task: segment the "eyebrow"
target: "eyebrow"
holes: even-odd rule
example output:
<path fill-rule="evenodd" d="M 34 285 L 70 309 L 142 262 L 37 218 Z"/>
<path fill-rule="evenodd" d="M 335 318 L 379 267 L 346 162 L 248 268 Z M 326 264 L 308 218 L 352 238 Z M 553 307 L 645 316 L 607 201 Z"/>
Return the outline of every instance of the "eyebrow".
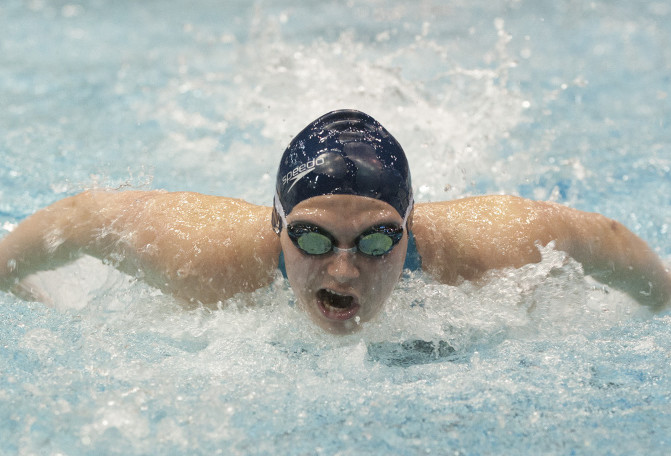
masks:
<path fill-rule="evenodd" d="M 382 221 L 366 225 L 366 227 L 357 232 L 362 233 L 370 229 L 381 226 L 392 226 L 398 228 L 402 227 L 402 224 L 395 221 Z M 299 220 L 288 222 L 287 225 L 309 225 L 317 227 L 321 229 L 330 233 L 331 231 L 320 224 L 311 221 L 301 220 Z"/>

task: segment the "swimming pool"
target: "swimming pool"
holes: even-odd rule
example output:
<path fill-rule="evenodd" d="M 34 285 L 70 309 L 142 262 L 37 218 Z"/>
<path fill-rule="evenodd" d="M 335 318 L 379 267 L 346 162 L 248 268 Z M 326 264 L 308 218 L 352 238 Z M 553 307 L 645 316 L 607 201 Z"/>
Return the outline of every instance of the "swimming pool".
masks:
<path fill-rule="evenodd" d="M 649 242 L 668 264 L 671 259 L 671 97 L 671 8 L 663 1 L 428 1 L 218 2 L 6 0 L 0 7 L 0 105 L 0 224 L 4 233 L 40 207 L 91 186 L 182 189 L 237 197 L 270 205 L 276 163 L 288 140 L 308 122 L 331 108 L 356 107 L 378 118 L 402 143 L 410 161 L 418 201 L 442 200 L 483 193 L 507 193 L 552 200 L 617 218 Z M 654 454 L 671 452 L 671 313 L 654 314 L 583 276 L 580 266 L 548 248 L 542 263 L 494 275 L 485 285 L 442 286 L 418 274 L 403 279 L 382 317 L 355 336 L 333 337 L 313 327 L 295 307 L 289 286 L 280 278 L 269 288 L 232 299 L 223 311 L 183 310 L 169 297 L 89 259 L 35 279 L 54 296 L 52 308 L 0 293 L 0 454 Z"/>

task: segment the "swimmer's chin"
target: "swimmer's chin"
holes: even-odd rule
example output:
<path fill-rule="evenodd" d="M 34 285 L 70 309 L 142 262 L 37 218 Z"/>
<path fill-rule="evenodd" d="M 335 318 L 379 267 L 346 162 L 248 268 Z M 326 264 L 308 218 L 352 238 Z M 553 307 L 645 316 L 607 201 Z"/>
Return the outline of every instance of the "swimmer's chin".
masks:
<path fill-rule="evenodd" d="M 336 322 L 314 321 L 314 323 L 326 332 L 330 334 L 343 336 L 353 334 L 361 330 L 363 326 L 355 320 L 357 319 L 352 319 L 341 322 Z"/>

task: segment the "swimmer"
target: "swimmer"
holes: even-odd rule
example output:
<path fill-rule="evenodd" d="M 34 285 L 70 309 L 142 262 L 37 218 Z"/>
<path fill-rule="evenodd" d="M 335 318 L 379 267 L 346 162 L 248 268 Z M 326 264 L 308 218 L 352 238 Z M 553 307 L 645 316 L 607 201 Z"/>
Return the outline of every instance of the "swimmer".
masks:
<path fill-rule="evenodd" d="M 106 260 L 121 270 L 187 302 L 214 306 L 238 293 L 249 292 L 271 284 L 279 268 L 284 271 L 300 305 L 317 325 L 332 333 L 349 333 L 378 314 L 406 268 L 419 269 L 442 283 L 453 285 L 482 278 L 487 271 L 521 266 L 542 260 L 538 247 L 551 243 L 582 264 L 584 272 L 657 310 L 667 307 L 671 298 L 671 274 L 646 243 L 617 222 L 598 214 L 582 212 L 556 203 L 534 201 L 512 196 L 482 196 L 435 203 L 414 203 L 409 167 L 403 149 L 388 131 L 368 115 L 351 109 L 330 112 L 311 123 L 293 139 L 282 156 L 278 172 L 273 207 L 258 206 L 236 199 L 187 192 L 90 190 L 57 202 L 26 219 L 0 241 L 0 288 L 30 299 L 32 291 L 23 279 L 39 271 L 57 268 L 85 254 Z"/>

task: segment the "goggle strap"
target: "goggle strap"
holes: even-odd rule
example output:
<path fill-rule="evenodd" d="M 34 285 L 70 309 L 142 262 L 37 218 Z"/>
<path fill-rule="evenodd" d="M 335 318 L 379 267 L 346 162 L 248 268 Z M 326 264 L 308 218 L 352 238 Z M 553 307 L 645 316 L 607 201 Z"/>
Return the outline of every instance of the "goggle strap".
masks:
<path fill-rule="evenodd" d="M 287 226 L 286 216 L 283 208 L 279 199 L 277 191 L 274 196 L 273 204 L 274 210 L 273 219 L 276 217 L 279 217 L 279 220 L 274 220 L 272 222 L 273 226 L 273 230 L 279 235 L 282 229 Z"/>
<path fill-rule="evenodd" d="M 406 209 L 405 214 L 403 218 L 403 221 L 402 228 L 407 231 L 407 222 L 409 217 L 412 212 L 414 205 L 414 200 L 412 196 L 410 196 L 410 198 L 408 206 Z"/>

